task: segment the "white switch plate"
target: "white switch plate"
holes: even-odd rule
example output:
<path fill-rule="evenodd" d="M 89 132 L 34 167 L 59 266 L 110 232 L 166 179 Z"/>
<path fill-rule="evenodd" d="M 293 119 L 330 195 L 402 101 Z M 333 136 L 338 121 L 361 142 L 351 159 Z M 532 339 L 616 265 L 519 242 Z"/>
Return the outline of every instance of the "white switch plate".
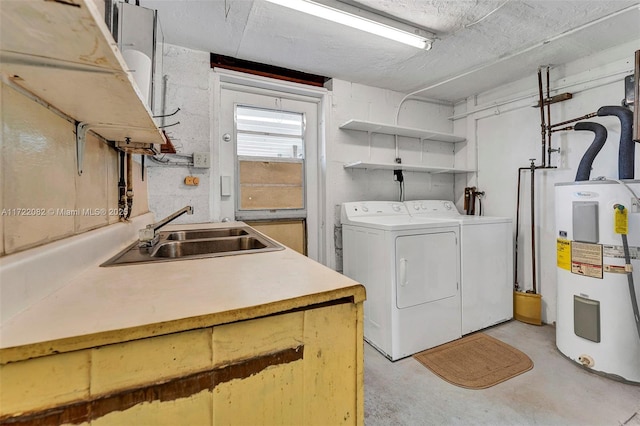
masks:
<path fill-rule="evenodd" d="M 197 168 L 210 168 L 210 156 L 208 152 L 194 152 L 193 155 L 193 159 L 194 167 Z"/>
<path fill-rule="evenodd" d="M 231 176 L 226 176 L 222 175 L 224 176 L 220 176 L 221 181 L 221 185 L 220 189 L 221 193 L 221 196 L 231 196 Z"/>

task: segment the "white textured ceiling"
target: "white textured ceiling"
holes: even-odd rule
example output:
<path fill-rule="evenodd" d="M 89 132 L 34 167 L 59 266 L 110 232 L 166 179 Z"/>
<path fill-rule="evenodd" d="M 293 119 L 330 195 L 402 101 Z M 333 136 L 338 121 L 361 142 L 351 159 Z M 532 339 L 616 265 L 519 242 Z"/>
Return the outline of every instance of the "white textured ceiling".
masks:
<path fill-rule="evenodd" d="M 431 51 L 423 51 L 304 14 L 261 0 L 141 0 L 140 5 L 158 10 L 166 43 L 268 64 L 408 93 L 425 88 L 419 95 L 450 101 L 455 101 L 531 74 L 541 65 L 565 63 L 629 41 L 640 39 L 640 5 L 639 1 L 533 0 L 458 0 L 357 0 L 362 5 L 429 29 L 438 37 Z"/>

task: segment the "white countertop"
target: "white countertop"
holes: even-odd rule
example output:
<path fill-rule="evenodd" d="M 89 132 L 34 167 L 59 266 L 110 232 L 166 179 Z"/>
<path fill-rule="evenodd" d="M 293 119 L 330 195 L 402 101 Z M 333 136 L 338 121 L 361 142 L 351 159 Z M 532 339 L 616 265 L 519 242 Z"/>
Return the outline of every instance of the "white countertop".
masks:
<path fill-rule="evenodd" d="M 158 263 L 106 267 L 91 266 L 58 290 L 6 321 L 0 330 L 0 361 L 5 362 L 53 353 L 74 350 L 257 317 L 296 308 L 343 298 L 351 298 L 356 302 L 364 300 L 364 288 L 354 281 L 290 249 L 280 251 Z M 164 230 L 227 227 L 233 222 L 167 226 Z M 116 253 L 105 253 L 105 261 Z"/>

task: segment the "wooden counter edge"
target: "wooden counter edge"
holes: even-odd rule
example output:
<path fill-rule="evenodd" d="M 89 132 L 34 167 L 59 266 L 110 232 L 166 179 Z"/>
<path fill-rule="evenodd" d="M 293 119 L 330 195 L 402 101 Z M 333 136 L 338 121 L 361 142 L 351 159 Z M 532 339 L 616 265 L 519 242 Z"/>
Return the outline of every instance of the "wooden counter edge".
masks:
<path fill-rule="evenodd" d="M 256 306 L 250 306 L 234 310 L 178 319 L 160 323 L 145 324 L 125 329 L 107 331 L 12 347 L 0 349 L 0 365 L 54 354 L 86 349 L 164 335 L 182 332 L 195 329 L 211 327 L 234 322 L 258 318 L 304 308 L 307 309 L 315 305 L 329 304 L 334 301 L 348 301 L 355 304 L 363 302 L 367 296 L 363 285 L 358 284 L 351 286 L 274 302 Z"/>

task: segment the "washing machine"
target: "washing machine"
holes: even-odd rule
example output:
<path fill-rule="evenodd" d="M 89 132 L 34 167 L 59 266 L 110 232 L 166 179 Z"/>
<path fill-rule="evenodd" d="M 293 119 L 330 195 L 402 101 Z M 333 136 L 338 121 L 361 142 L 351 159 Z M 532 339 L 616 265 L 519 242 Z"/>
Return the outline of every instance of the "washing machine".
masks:
<path fill-rule="evenodd" d="M 405 202 L 409 213 L 414 217 L 454 221 L 460 225 L 461 279 L 461 294 L 462 336 L 511 319 L 513 315 L 513 236 L 512 219 L 503 217 L 461 215 L 452 202 L 444 200 L 415 200 Z"/>
<path fill-rule="evenodd" d="M 343 273 L 364 285 L 368 294 L 364 306 L 364 339 L 392 361 L 403 358 L 461 337 L 459 228 L 457 221 L 438 221 L 412 217 L 402 202 L 392 202 L 369 201 L 343 203 L 341 211 L 343 246 Z"/>

